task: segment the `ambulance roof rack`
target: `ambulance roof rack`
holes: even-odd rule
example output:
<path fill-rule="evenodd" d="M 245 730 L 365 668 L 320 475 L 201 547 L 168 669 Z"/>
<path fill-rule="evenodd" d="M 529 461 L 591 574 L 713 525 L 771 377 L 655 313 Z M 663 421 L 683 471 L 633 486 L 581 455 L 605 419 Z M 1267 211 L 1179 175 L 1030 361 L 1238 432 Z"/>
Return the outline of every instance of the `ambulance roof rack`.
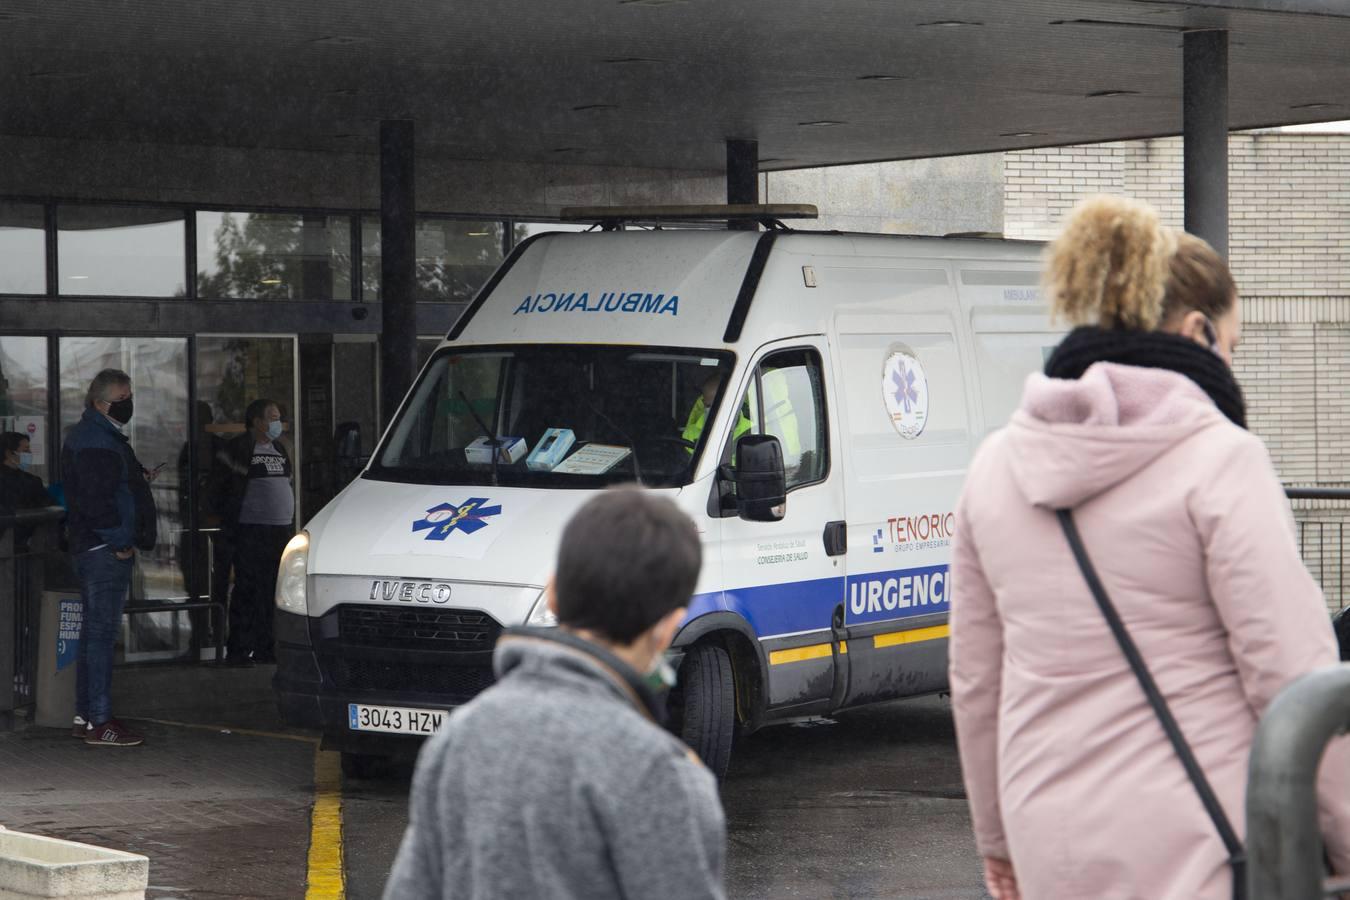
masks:
<path fill-rule="evenodd" d="M 559 216 L 565 222 L 594 222 L 607 231 L 620 229 L 624 223 L 649 224 L 659 227 L 663 223 L 686 222 L 690 223 L 735 220 L 751 220 L 763 225 L 768 230 L 782 231 L 789 230 L 781 219 L 813 219 L 818 217 L 818 208 L 812 204 L 715 204 L 707 205 L 629 206 L 564 207 Z"/>

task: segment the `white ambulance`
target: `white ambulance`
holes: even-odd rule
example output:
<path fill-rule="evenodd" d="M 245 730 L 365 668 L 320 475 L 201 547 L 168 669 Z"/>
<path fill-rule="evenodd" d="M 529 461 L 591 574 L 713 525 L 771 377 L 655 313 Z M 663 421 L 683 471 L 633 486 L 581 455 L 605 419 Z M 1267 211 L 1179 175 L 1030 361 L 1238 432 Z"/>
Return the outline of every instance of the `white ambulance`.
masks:
<path fill-rule="evenodd" d="M 277 592 L 277 688 L 282 713 L 294 724 L 321 729 L 353 774 L 409 737 L 431 734 L 449 710 L 492 684 L 491 647 L 505 626 L 551 624 L 541 596 L 563 527 L 577 507 L 608 485 L 637 482 L 670 497 L 694 519 L 705 543 L 703 573 L 671 656 L 680 678 L 671 698 L 672 723 L 719 776 L 726 770 L 733 736 L 779 721 L 945 690 L 953 507 L 972 453 L 984 434 L 1008 420 L 1025 380 L 1057 340 L 1038 290 L 1040 244 L 995 239 L 912 237 L 775 230 L 628 229 L 539 235 L 518 246 L 459 319 L 425 366 L 363 473 L 308 524 L 285 551 Z"/>

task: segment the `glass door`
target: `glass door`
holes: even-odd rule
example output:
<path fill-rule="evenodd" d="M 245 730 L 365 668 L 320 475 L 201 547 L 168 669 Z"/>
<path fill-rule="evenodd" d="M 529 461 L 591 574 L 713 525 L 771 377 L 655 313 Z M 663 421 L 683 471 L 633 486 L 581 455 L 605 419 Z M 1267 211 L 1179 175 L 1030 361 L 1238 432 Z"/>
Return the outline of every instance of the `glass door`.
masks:
<path fill-rule="evenodd" d="M 232 548 L 221 528 L 221 502 L 210 490 L 211 478 L 227 445 L 249 429 L 244 417 L 249 404 L 263 398 L 278 405 L 284 430 L 280 440 L 292 460 L 297 498 L 300 494 L 302 479 L 297 377 L 297 338 L 241 335 L 202 335 L 196 339 L 195 401 L 196 405 L 195 465 L 191 467 L 197 482 L 194 505 L 196 529 L 192 551 L 198 561 L 193 570 L 202 573 L 193 587 L 196 593 L 227 605 L 233 581 Z"/>
<path fill-rule="evenodd" d="M 51 480 L 49 462 L 50 423 L 48 416 L 48 381 L 47 338 L 38 336 L 0 336 L 0 431 L 20 433 L 28 437 L 32 459 L 28 470 L 49 485 Z"/>
<path fill-rule="evenodd" d="M 188 353 L 187 338 L 117 337 L 62 337 L 59 342 L 60 374 L 60 425 L 62 439 L 79 420 L 86 407 L 86 394 L 93 377 L 104 368 L 122 369 L 131 377 L 136 412 L 124 431 L 144 468 L 160 472 L 150 486 L 157 510 L 158 542 L 153 550 L 138 554 L 131 601 L 181 599 L 186 596 L 181 547 L 187 523 L 181 499 L 187 486 L 180 482 L 174 462 L 188 449 Z"/>
<path fill-rule="evenodd" d="M 189 393 L 187 338 L 125 337 L 61 337 L 58 346 L 60 369 L 59 427 L 61 442 L 83 415 L 89 383 L 99 371 L 110 368 L 124 370 L 131 378 L 136 412 L 124 430 L 143 468 L 159 471 L 150 486 L 157 514 L 157 543 L 152 550 L 137 553 L 128 607 L 147 602 L 183 601 L 189 596 L 187 587 L 193 576 L 187 498 L 191 488 L 174 463 L 189 452 L 188 407 Z M 193 622 L 177 611 L 128 616 L 125 620 L 124 659 L 130 661 L 176 657 L 191 651 Z"/>

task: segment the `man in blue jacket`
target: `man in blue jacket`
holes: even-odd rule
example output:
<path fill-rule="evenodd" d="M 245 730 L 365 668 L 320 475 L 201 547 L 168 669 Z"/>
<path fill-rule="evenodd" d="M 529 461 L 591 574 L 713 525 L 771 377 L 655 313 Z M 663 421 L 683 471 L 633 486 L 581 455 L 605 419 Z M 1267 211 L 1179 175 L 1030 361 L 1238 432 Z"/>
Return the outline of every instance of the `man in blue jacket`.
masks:
<path fill-rule="evenodd" d="M 146 473 L 132 450 L 123 430 L 133 415 L 133 397 L 130 377 L 120 370 L 106 369 L 95 375 L 86 397 L 86 410 L 63 444 L 61 463 L 67 502 L 70 551 L 81 583 L 83 614 L 77 670 L 76 720 L 73 734 L 92 746 L 137 746 L 143 739 L 112 717 L 110 695 L 114 648 L 129 587 L 136 549 L 149 550 L 156 544 L 156 517 Z"/>

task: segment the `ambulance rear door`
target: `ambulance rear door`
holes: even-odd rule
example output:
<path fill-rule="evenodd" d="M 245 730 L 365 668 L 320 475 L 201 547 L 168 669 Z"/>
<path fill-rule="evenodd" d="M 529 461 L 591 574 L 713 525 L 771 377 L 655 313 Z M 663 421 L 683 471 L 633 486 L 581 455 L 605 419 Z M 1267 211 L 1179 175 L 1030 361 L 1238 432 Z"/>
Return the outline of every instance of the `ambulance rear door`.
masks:
<path fill-rule="evenodd" d="M 968 339 L 960 327 L 959 310 L 949 268 L 942 264 L 902 269 L 886 280 L 872 272 L 856 289 L 864 294 L 876 284 L 887 284 L 885 301 L 840 310 L 835 319 L 841 426 L 845 431 L 846 502 L 849 510 L 846 601 L 846 631 L 849 677 L 843 705 L 849 706 L 939 691 L 946 687 L 950 557 L 955 505 L 973 449 L 971 411 L 976 405 Z"/>

